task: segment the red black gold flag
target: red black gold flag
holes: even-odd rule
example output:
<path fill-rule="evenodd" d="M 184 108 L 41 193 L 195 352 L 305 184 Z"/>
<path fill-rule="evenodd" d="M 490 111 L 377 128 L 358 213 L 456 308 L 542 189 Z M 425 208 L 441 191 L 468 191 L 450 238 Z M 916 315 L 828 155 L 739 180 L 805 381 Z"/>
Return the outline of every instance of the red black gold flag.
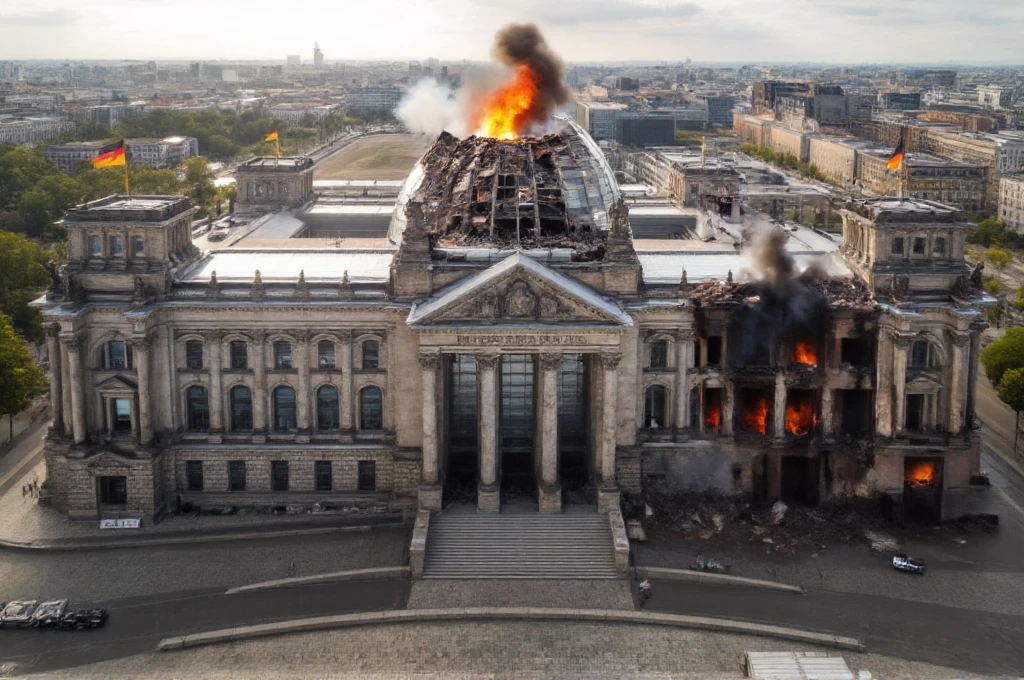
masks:
<path fill-rule="evenodd" d="M 902 169 L 904 162 L 904 146 L 902 136 L 895 150 L 887 162 L 887 170 L 892 171 L 898 171 Z"/>
<path fill-rule="evenodd" d="M 102 168 L 126 165 L 124 141 L 122 140 L 105 147 L 101 150 L 100 154 L 91 160 L 94 167 L 98 169 Z"/>

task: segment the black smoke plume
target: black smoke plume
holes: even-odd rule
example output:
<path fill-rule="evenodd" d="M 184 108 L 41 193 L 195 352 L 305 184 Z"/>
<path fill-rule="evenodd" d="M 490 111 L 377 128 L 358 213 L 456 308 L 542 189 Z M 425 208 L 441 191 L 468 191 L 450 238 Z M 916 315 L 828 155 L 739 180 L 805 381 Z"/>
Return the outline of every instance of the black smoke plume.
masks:
<path fill-rule="evenodd" d="M 496 60 L 512 68 L 522 64 L 528 66 L 535 74 L 540 95 L 527 112 L 526 119 L 528 123 L 545 123 L 553 110 L 569 102 L 569 92 L 563 84 L 564 72 L 564 63 L 550 48 L 538 28 L 532 24 L 510 24 L 501 29 L 496 36 L 492 54 Z"/>

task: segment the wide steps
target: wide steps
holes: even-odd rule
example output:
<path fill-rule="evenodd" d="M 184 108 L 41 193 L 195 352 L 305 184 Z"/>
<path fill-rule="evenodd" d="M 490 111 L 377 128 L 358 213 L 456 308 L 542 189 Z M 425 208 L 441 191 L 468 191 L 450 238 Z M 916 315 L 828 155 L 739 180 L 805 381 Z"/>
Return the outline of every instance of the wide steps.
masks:
<path fill-rule="evenodd" d="M 602 514 L 556 515 L 454 515 L 441 513 L 432 516 L 427 542 L 423 578 L 596 579 L 617 579 L 611 534 L 607 516 Z"/>

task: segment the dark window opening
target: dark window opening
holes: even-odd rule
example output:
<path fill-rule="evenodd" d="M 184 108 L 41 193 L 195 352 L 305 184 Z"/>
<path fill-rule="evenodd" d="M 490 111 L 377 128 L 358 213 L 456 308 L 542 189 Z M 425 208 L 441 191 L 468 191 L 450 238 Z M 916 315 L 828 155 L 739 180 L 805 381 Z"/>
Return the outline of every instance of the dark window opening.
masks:
<path fill-rule="evenodd" d="M 196 340 L 188 340 L 185 344 L 186 368 L 193 370 L 201 370 L 203 367 L 203 342 Z"/>
<path fill-rule="evenodd" d="M 358 461 L 358 491 L 376 491 L 376 465 L 375 461 Z"/>
<path fill-rule="evenodd" d="M 904 241 L 903 237 L 894 237 L 892 241 L 891 250 L 892 254 L 903 255 L 904 253 Z"/>
<path fill-rule="evenodd" d="M 102 256 L 102 247 L 101 240 L 99 236 L 89 236 L 89 245 L 90 255 L 95 256 Z"/>
<path fill-rule="evenodd" d="M 186 392 L 187 418 L 188 429 L 194 431 L 203 431 L 209 429 L 209 402 L 207 390 L 200 386 L 191 386 Z"/>
<path fill-rule="evenodd" d="M 946 247 L 944 237 L 936 237 L 934 241 L 933 247 L 932 254 L 936 256 L 944 256 Z"/>
<path fill-rule="evenodd" d="M 274 421 L 274 427 L 275 431 L 284 431 L 296 429 L 296 403 L 295 392 L 293 388 L 286 386 L 276 387 L 273 393 Z"/>
<path fill-rule="evenodd" d="M 132 425 L 130 398 L 117 398 L 110 401 L 112 412 L 111 416 L 112 428 L 113 431 L 132 431 Z"/>
<path fill-rule="evenodd" d="M 872 390 L 840 390 L 841 411 L 842 419 L 841 428 L 843 433 L 855 437 L 865 437 L 871 435 L 871 417 L 873 405 Z"/>
<path fill-rule="evenodd" d="M 186 475 L 187 489 L 190 491 L 202 491 L 204 487 L 203 465 L 202 461 L 186 461 Z"/>
<path fill-rule="evenodd" d="M 286 461 L 271 461 L 271 487 L 273 491 L 288 491 L 289 487 L 289 463 Z"/>
<path fill-rule="evenodd" d="M 333 473 L 331 461 L 316 461 L 314 465 L 315 469 L 315 491 L 329 491 L 333 490 Z"/>
<path fill-rule="evenodd" d="M 707 364 L 717 366 L 721 365 L 722 361 L 722 336 L 712 336 L 707 338 Z"/>
<path fill-rule="evenodd" d="M 922 237 L 916 237 L 913 241 L 913 254 L 924 254 L 925 252 L 926 239 Z"/>
<path fill-rule="evenodd" d="M 247 343 L 243 341 L 232 341 L 230 344 L 230 366 L 232 370 L 246 370 L 248 367 L 247 352 Z"/>
<path fill-rule="evenodd" d="M 924 368 L 933 366 L 934 357 L 929 341 L 916 341 L 911 344 L 910 362 L 910 366 L 916 368 Z"/>
<path fill-rule="evenodd" d="M 284 341 L 273 342 L 274 365 L 276 369 L 292 369 L 292 352 L 291 343 Z"/>
<path fill-rule="evenodd" d="M 127 506 L 127 476 L 102 476 L 98 478 L 100 505 L 113 506 Z"/>
<path fill-rule="evenodd" d="M 871 365 L 869 344 L 867 340 L 863 338 L 841 338 L 840 359 L 841 363 L 849 364 L 853 366 L 860 367 Z"/>
<path fill-rule="evenodd" d="M 363 389 L 360 393 L 360 430 L 383 430 L 383 414 L 382 393 L 380 389 L 374 386 L 370 386 Z"/>
<path fill-rule="evenodd" d="M 246 487 L 246 461 L 229 461 L 229 491 L 245 491 Z"/>
<path fill-rule="evenodd" d="M 144 255 L 144 241 L 143 237 L 136 236 L 133 239 L 134 256 L 140 256 Z"/>
<path fill-rule="evenodd" d="M 666 425 L 666 403 L 667 399 L 665 387 L 658 385 L 652 385 L 646 390 L 645 399 L 645 411 L 643 427 L 647 429 L 656 430 L 664 429 Z"/>
<path fill-rule="evenodd" d="M 377 370 L 379 367 L 379 343 L 376 341 L 366 341 L 362 343 L 362 360 L 361 364 L 363 370 Z"/>
<path fill-rule="evenodd" d="M 317 428 L 321 431 L 331 431 L 338 430 L 340 426 L 339 421 L 339 394 L 337 388 L 326 384 L 317 391 Z"/>
<path fill-rule="evenodd" d="M 667 357 L 668 353 L 668 342 L 664 340 L 660 340 L 651 343 L 650 350 L 650 360 L 649 367 L 652 369 L 665 369 L 668 365 Z"/>
<path fill-rule="evenodd" d="M 925 427 L 925 415 L 926 395 L 922 394 L 908 394 L 906 397 L 906 406 L 905 429 L 910 432 L 922 432 Z"/>
<path fill-rule="evenodd" d="M 695 341 L 693 344 L 693 359 L 691 367 L 700 367 L 702 364 L 701 358 L 702 356 L 702 343 L 699 341 Z"/>
<path fill-rule="evenodd" d="M 109 341 L 106 346 L 106 351 L 104 359 L 104 367 L 108 369 L 119 370 L 127 370 L 132 368 L 132 354 L 130 346 L 125 341 Z"/>
<path fill-rule="evenodd" d="M 333 342 L 324 340 L 318 343 L 318 365 L 320 369 L 333 369 L 336 367 L 335 352 L 335 346 Z"/>
<path fill-rule="evenodd" d="M 123 254 L 123 240 L 121 236 L 111 236 L 110 239 L 111 255 L 119 256 Z"/>
<path fill-rule="evenodd" d="M 231 429 L 236 431 L 241 430 L 251 430 L 253 426 L 252 423 L 252 403 L 251 392 L 247 387 L 241 386 L 236 386 L 230 391 L 231 411 Z"/>

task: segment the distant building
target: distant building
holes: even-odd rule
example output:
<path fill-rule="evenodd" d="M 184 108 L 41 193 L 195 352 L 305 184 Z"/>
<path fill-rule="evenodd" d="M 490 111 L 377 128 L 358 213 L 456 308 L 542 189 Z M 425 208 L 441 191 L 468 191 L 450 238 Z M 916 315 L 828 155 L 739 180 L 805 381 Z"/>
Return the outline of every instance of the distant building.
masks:
<path fill-rule="evenodd" d="M 638 91 L 640 87 L 639 79 L 628 77 L 617 77 L 615 80 L 615 88 L 621 91 Z"/>
<path fill-rule="evenodd" d="M 19 145 L 33 145 L 39 142 L 50 140 L 66 132 L 73 130 L 75 126 L 73 122 L 65 119 L 52 117 L 18 117 L 7 115 L 0 115 L 0 143 L 9 142 Z"/>
<path fill-rule="evenodd" d="M 914 85 L 923 88 L 952 88 L 956 86 L 957 71 L 953 70 L 929 69 L 908 70 L 905 74 L 907 80 Z"/>
<path fill-rule="evenodd" d="M 97 156 L 104 145 L 108 143 L 107 141 L 92 141 L 48 146 L 44 153 L 45 158 L 60 171 L 70 174 L 77 170 L 82 164 L 89 161 Z"/>
<path fill-rule="evenodd" d="M 1024 233 L 1024 173 L 1000 177 L 998 217 L 1006 227 L 1018 233 Z"/>
<path fill-rule="evenodd" d="M 771 129 L 771 147 L 781 153 L 787 153 L 795 157 L 800 161 L 805 162 L 809 161 L 810 136 L 804 132 L 790 129 L 776 122 Z"/>
<path fill-rule="evenodd" d="M 980 165 L 971 165 L 927 154 L 907 153 L 907 190 L 909 197 L 937 202 L 956 207 L 967 212 L 977 212 L 985 209 L 985 194 L 988 168 Z M 881 196 L 895 196 L 899 192 L 900 175 L 887 171 L 887 162 L 892 152 L 886 149 L 876 149 L 857 152 L 857 176 L 863 188 Z"/>
<path fill-rule="evenodd" d="M 698 95 L 698 98 L 704 102 L 707 112 L 707 122 L 712 125 L 723 125 L 727 126 L 732 125 L 733 120 L 732 113 L 735 103 L 735 97 L 728 95 Z"/>
<path fill-rule="evenodd" d="M 577 108 L 576 121 L 596 140 L 609 140 L 615 138 L 616 131 L 615 122 L 617 117 L 627 109 L 626 105 L 614 103 L 585 101 L 587 102 L 577 102 Z"/>
<path fill-rule="evenodd" d="M 866 143 L 854 138 L 847 138 L 828 136 L 814 136 L 809 138 L 808 149 L 808 162 L 818 168 L 819 171 L 831 180 L 842 183 L 852 183 L 856 175 L 857 151 L 855 146 Z"/>
<path fill-rule="evenodd" d="M 741 141 L 759 146 L 771 146 L 771 133 L 773 122 L 772 118 L 741 114 L 734 111 L 733 126 L 733 132 Z"/>
<path fill-rule="evenodd" d="M 97 122 L 112 128 L 123 119 L 135 115 L 141 114 L 143 110 L 143 106 L 127 105 L 102 105 L 88 108 L 89 116 L 93 122 Z"/>
<path fill-rule="evenodd" d="M 177 166 L 188 158 L 199 155 L 197 138 L 176 136 L 163 139 L 138 139 L 126 140 L 126 150 L 128 162 L 132 163 L 149 165 L 156 168 L 165 168 Z"/>
<path fill-rule="evenodd" d="M 256 211 L 269 211 L 301 206 L 313 197 L 313 161 L 307 157 L 267 158 L 258 157 L 245 162 L 238 166 L 235 174 L 237 190 L 237 201 L 236 210 L 241 213 Z"/>
<path fill-rule="evenodd" d="M 348 109 L 356 111 L 382 111 L 390 114 L 396 108 L 404 93 L 402 89 L 395 87 L 364 87 L 349 91 L 344 94 L 344 103 Z"/>
<path fill-rule="evenodd" d="M 619 114 L 615 121 L 615 141 L 623 145 L 636 147 L 672 145 L 675 141 L 675 121 L 671 114 L 645 113 Z"/>
<path fill-rule="evenodd" d="M 288 68 L 301 68 L 301 55 L 288 55 L 286 58 L 286 64 Z"/>
<path fill-rule="evenodd" d="M 889 110 L 917 110 L 921 108 L 921 92 L 897 92 L 885 92 L 880 94 L 881 108 Z"/>
<path fill-rule="evenodd" d="M 978 97 L 978 103 L 983 105 L 988 108 L 997 109 L 1009 107 L 1012 103 L 1012 92 L 999 86 L 991 85 L 982 85 L 977 87 Z"/>
<path fill-rule="evenodd" d="M 315 43 L 313 52 L 314 66 L 319 69 L 323 66 L 324 58 L 323 53 L 319 47 L 318 43 Z"/>
<path fill-rule="evenodd" d="M 962 133 L 958 131 L 929 128 L 922 144 L 927 152 L 940 156 L 953 159 L 972 165 L 980 165 L 989 169 L 985 201 L 986 209 L 994 209 L 998 206 L 999 190 L 999 175 L 1020 173 L 1024 165 L 1024 135 L 1007 132 L 997 134 L 975 133 Z"/>

